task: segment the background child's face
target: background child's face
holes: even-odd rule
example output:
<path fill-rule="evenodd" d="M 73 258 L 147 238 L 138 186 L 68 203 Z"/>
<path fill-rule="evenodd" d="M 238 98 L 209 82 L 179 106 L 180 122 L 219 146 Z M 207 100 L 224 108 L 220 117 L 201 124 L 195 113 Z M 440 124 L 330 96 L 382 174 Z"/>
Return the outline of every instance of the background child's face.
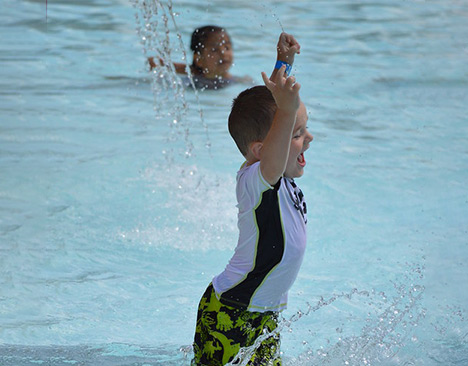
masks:
<path fill-rule="evenodd" d="M 197 59 L 197 66 L 201 68 L 206 76 L 216 77 L 217 76 L 225 76 L 232 65 L 233 61 L 233 52 L 230 37 L 224 32 L 218 32 L 210 34 L 204 46 L 196 57 Z"/>
<path fill-rule="evenodd" d="M 309 143 L 314 139 L 307 129 L 307 119 L 308 121 L 307 111 L 305 106 L 301 101 L 301 103 L 296 116 L 296 121 L 293 132 L 293 135 L 290 146 L 288 159 L 284 176 L 291 178 L 296 178 L 302 176 L 303 174 L 306 163 L 304 156 L 304 152 L 309 148 Z"/>

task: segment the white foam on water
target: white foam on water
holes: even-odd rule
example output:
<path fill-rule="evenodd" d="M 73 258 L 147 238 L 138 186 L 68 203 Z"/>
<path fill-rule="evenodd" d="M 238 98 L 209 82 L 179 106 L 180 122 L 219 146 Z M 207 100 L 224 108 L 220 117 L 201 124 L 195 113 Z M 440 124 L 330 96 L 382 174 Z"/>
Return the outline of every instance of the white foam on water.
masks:
<path fill-rule="evenodd" d="M 167 195 L 167 201 L 154 210 L 159 213 L 152 223 L 143 224 L 129 232 L 121 232 L 120 236 L 127 240 L 152 246 L 173 248 L 186 251 L 200 250 L 204 251 L 213 249 L 222 250 L 232 249 L 237 239 L 235 188 L 235 180 L 231 175 L 221 176 L 214 172 L 199 168 L 195 165 L 177 166 L 163 166 L 158 163 L 144 171 L 141 177 L 147 184 L 149 189 L 156 193 L 162 191 Z"/>

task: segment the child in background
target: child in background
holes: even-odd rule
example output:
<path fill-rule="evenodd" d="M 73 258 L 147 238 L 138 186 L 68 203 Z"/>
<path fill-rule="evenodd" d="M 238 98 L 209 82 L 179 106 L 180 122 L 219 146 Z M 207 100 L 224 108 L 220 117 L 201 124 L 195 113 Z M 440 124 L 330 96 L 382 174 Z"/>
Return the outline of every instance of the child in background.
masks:
<path fill-rule="evenodd" d="M 249 358 L 248 366 L 282 365 L 279 350 L 278 313 L 287 307 L 287 295 L 297 276 L 304 254 L 306 243 L 306 208 L 303 195 L 293 179 L 302 176 L 306 164 L 304 154 L 313 138 L 307 130 L 307 111 L 299 96 L 300 84 L 287 74 L 300 47 L 292 35 L 281 33 L 277 48 L 277 62 L 270 79 L 262 72 L 265 86 L 256 86 L 244 91 L 234 100 L 229 119 L 229 131 L 246 161 L 237 174 L 237 187 L 239 240 L 235 252 L 224 271 L 214 277 L 201 299 L 198 310 L 192 366 L 220 366 L 232 361 L 242 347 L 255 346 L 255 351 Z"/>
<path fill-rule="evenodd" d="M 225 29 L 214 25 L 208 25 L 196 29 L 192 34 L 191 43 L 190 47 L 193 52 L 193 61 L 190 70 L 196 88 L 203 89 L 215 89 L 222 88 L 233 83 L 243 82 L 244 83 L 252 83 L 252 79 L 248 77 L 237 77 L 230 74 L 229 71 L 233 63 L 234 58 L 231 39 Z M 186 75 L 186 65 L 182 63 L 173 63 L 177 73 Z M 151 69 L 157 66 L 153 57 L 148 58 Z M 160 60 L 160 64 L 164 65 L 164 60 Z"/>

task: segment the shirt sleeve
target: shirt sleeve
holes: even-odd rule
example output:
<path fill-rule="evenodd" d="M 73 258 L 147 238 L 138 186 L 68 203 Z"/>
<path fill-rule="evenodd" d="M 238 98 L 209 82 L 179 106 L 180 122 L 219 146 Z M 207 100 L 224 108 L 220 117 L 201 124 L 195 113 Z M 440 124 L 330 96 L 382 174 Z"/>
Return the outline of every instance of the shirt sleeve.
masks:
<path fill-rule="evenodd" d="M 240 211 L 249 210 L 256 205 L 257 205 L 264 191 L 274 188 L 264 179 L 261 173 L 260 166 L 260 162 L 257 162 L 251 165 L 243 167 L 239 172 L 237 178 L 237 189 L 238 207 Z"/>

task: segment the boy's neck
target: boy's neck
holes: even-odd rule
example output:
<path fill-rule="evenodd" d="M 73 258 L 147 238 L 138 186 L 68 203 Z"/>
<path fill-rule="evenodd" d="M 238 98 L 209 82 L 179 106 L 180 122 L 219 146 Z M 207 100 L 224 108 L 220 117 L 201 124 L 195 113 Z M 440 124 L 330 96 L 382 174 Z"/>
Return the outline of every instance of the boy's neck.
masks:
<path fill-rule="evenodd" d="M 244 157 L 245 159 L 245 165 L 248 166 L 249 166 L 261 160 L 254 156 L 254 155 L 250 150 Z"/>

